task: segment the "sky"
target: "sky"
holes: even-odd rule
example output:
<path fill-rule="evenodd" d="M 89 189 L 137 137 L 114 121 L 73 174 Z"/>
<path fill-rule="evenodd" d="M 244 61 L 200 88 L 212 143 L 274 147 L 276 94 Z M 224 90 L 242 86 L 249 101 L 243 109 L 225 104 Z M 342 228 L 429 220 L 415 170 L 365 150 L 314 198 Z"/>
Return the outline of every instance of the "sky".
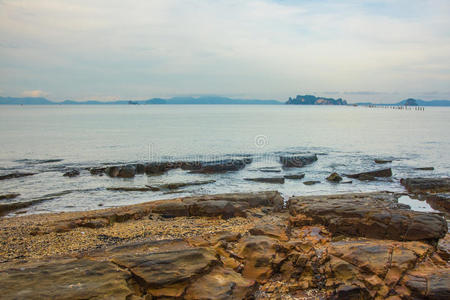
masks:
<path fill-rule="evenodd" d="M 224 0 L 32 0 L 0 0 L 0 96 L 26 97 L 43 97 L 58 101 L 67 99 L 86 100 L 147 99 L 157 97 L 216 95 L 235 98 L 284 100 L 299 93 L 346 99 L 350 102 L 370 101 L 381 103 L 391 103 L 410 97 L 425 99 L 450 99 L 450 0 L 332 0 L 328 1 L 310 0 L 250 0 L 246 1 Z"/>

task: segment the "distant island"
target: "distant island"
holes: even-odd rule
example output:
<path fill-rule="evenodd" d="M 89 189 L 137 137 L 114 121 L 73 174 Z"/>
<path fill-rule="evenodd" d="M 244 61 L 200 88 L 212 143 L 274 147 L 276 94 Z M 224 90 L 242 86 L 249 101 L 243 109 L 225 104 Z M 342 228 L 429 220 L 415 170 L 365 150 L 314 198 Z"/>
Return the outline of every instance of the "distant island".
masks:
<path fill-rule="evenodd" d="M 299 105 L 347 105 L 347 104 L 346 100 L 342 100 L 341 98 L 336 99 L 332 98 L 318 97 L 311 95 L 297 95 L 295 99 L 290 97 L 286 104 Z"/>
<path fill-rule="evenodd" d="M 170 105 L 177 104 L 192 104 L 215 105 L 226 105 L 230 104 L 235 105 L 279 105 L 284 103 L 276 100 L 241 99 L 234 99 L 225 97 L 209 96 L 203 96 L 201 97 L 175 97 L 166 99 L 158 98 L 154 98 L 146 100 L 128 100 L 106 101 L 89 100 L 85 101 L 66 100 L 62 102 L 51 101 L 45 98 L 40 98 L 26 97 L 22 98 L 8 97 L 0 97 L 0 105 L 121 105 L 130 104 L 134 105 L 155 104 L 166 104 Z"/>

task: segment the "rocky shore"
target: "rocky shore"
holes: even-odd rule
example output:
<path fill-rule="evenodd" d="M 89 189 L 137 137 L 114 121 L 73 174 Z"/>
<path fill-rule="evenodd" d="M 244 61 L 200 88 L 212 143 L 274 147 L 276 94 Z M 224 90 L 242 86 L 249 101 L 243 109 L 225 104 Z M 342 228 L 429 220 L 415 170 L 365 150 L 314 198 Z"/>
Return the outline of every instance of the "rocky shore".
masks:
<path fill-rule="evenodd" d="M 285 201 L 277 191 L 253 193 L 209 195 L 158 201 L 123 207 L 84 212 L 34 215 L 0 219 L 0 287 L 2 299 L 392 299 L 450 299 L 450 238 L 446 221 L 442 214 L 416 212 L 397 202 L 398 195 L 386 192 L 294 197 Z M 427 193 L 432 190 L 428 181 Z M 443 191 L 442 185 L 433 185 Z"/>

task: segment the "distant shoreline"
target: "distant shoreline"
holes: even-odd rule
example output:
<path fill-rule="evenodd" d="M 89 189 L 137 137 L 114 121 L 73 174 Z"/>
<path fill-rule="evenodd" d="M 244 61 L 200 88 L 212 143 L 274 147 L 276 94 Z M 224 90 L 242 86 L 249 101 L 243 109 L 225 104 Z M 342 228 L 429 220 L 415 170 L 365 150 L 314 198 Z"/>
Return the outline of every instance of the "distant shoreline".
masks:
<path fill-rule="evenodd" d="M 25 97 L 21 98 L 17 97 L 0 97 L 0 105 L 90 105 L 293 105 L 297 106 L 308 105 L 320 106 L 318 105 L 333 106 L 401 106 L 408 105 L 408 101 L 414 100 L 414 103 L 418 106 L 441 107 L 450 107 L 450 100 L 431 100 L 427 101 L 418 99 L 406 99 L 396 103 L 388 104 L 383 104 L 368 102 L 347 103 L 345 100 L 311 96 L 298 96 L 285 102 L 274 100 L 246 99 L 236 99 L 224 97 L 202 96 L 204 97 L 175 97 L 166 99 L 158 98 L 154 98 L 146 100 L 131 100 L 103 101 L 92 100 L 82 101 L 67 100 L 60 102 L 52 101 L 45 98 L 41 98 Z M 314 101 L 305 102 L 301 101 L 305 97 L 312 97 Z"/>

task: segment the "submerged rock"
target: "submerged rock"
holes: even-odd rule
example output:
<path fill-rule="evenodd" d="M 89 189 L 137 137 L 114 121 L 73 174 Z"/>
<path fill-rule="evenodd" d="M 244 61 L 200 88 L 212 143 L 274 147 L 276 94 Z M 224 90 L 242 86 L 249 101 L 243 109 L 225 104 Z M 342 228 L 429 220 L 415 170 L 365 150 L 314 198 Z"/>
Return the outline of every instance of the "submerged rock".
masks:
<path fill-rule="evenodd" d="M 331 182 L 339 183 L 340 182 L 343 180 L 341 176 L 338 174 L 334 172 L 335 173 L 330 174 L 326 179 Z"/>
<path fill-rule="evenodd" d="M 304 173 L 299 173 L 301 174 L 284 175 L 284 178 L 287 179 L 302 179 L 306 176 L 305 175 Z"/>
<path fill-rule="evenodd" d="M 417 167 L 419 168 L 414 168 L 415 170 L 419 170 L 430 171 L 434 170 L 434 167 Z"/>
<path fill-rule="evenodd" d="M 132 178 L 136 175 L 136 170 L 135 166 L 129 165 L 125 165 L 127 166 L 115 166 L 107 167 L 104 172 L 109 176 L 112 177 L 128 178 Z"/>
<path fill-rule="evenodd" d="M 401 179 L 401 183 L 409 192 L 414 193 L 425 193 L 429 192 L 436 193 L 450 192 L 450 178 L 411 178 Z"/>
<path fill-rule="evenodd" d="M 231 171 L 237 171 L 242 169 L 249 163 L 249 159 L 224 159 L 226 160 L 207 162 L 202 162 L 200 168 L 190 171 L 193 173 L 219 173 Z"/>
<path fill-rule="evenodd" d="M 375 180 L 377 176 L 378 177 L 390 177 L 392 176 L 392 172 L 391 168 L 387 168 L 389 169 L 384 169 L 367 172 L 358 173 L 354 174 L 347 174 L 344 176 L 351 178 L 353 178 L 361 180 Z"/>
<path fill-rule="evenodd" d="M 4 175 L 0 175 L 0 180 L 3 180 L 17 178 L 29 176 L 35 175 L 37 173 L 32 173 L 26 172 L 22 173 L 18 172 L 19 173 L 13 173 Z"/>
<path fill-rule="evenodd" d="M 122 191 L 129 192 L 134 191 L 145 192 L 153 190 L 149 187 L 108 187 L 107 190 L 114 191 Z"/>
<path fill-rule="evenodd" d="M 387 160 L 375 159 L 374 161 L 375 163 L 380 164 L 392 163 L 392 160 Z"/>
<path fill-rule="evenodd" d="M 102 176 L 105 172 L 106 168 L 104 167 L 98 167 L 94 168 L 90 168 L 89 171 L 92 174 L 90 175 L 95 175 Z"/>
<path fill-rule="evenodd" d="M 69 171 L 68 171 L 63 174 L 63 176 L 68 177 L 75 177 L 80 175 L 80 174 L 79 170 L 74 169 Z"/>
<path fill-rule="evenodd" d="M 283 177 L 261 177 L 259 178 L 244 178 L 244 180 L 251 181 L 266 183 L 282 184 L 285 182 L 285 178 Z"/>
<path fill-rule="evenodd" d="M 280 173 L 281 171 L 280 169 L 271 167 L 265 167 L 257 169 L 262 172 L 273 173 Z"/>
<path fill-rule="evenodd" d="M 163 184 L 156 187 L 160 189 L 167 189 L 171 190 L 178 189 L 183 187 L 200 185 L 204 185 L 217 182 L 214 180 L 207 180 L 203 181 L 199 181 L 185 182 L 171 183 Z"/>
<path fill-rule="evenodd" d="M 284 156 L 280 156 L 280 161 L 283 166 L 288 168 L 293 167 L 303 167 L 312 163 L 318 160 L 318 159 L 316 154 L 312 155 L 301 155 L 297 154 L 297 155 Z"/>
<path fill-rule="evenodd" d="M 304 182 L 303 183 L 303 184 L 308 185 L 314 185 L 320 183 L 320 181 L 306 181 Z"/>
<path fill-rule="evenodd" d="M 10 194 L 6 194 L 0 195 L 0 200 L 4 200 L 13 199 L 21 195 L 18 193 L 8 193 Z"/>

